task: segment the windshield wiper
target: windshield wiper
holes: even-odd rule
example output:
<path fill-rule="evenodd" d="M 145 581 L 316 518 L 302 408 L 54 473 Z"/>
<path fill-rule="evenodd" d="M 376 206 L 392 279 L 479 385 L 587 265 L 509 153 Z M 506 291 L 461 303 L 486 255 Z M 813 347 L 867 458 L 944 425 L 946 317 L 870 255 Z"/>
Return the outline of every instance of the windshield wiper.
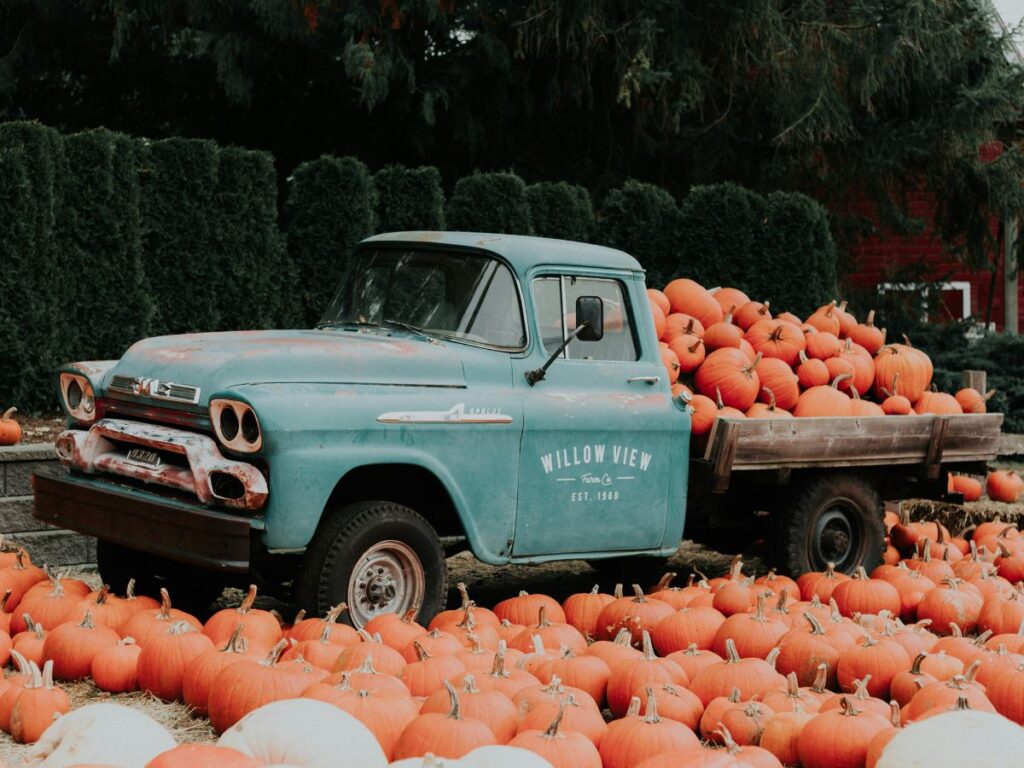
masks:
<path fill-rule="evenodd" d="M 329 321 L 321 322 L 317 328 L 346 326 L 391 328 L 397 328 L 426 338 L 430 338 L 430 334 L 418 327 L 411 324 L 400 321 L 389 319 L 385 319 L 375 322 L 357 320 L 335 321 Z"/>

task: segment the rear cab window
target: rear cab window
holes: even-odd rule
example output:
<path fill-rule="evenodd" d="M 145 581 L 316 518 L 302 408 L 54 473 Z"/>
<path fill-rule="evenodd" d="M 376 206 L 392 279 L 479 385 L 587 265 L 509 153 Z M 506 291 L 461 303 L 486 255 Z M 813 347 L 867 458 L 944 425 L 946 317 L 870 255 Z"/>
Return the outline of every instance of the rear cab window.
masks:
<path fill-rule="evenodd" d="M 586 342 L 575 340 L 569 344 L 564 354 L 567 359 L 611 361 L 637 361 L 638 355 L 635 326 L 623 284 L 615 279 L 568 275 L 542 275 L 533 280 L 532 287 L 542 344 L 548 354 L 554 353 L 562 342 L 575 328 L 575 311 L 576 299 L 581 296 L 596 296 L 602 299 L 604 307 L 604 336 L 600 341 Z"/>

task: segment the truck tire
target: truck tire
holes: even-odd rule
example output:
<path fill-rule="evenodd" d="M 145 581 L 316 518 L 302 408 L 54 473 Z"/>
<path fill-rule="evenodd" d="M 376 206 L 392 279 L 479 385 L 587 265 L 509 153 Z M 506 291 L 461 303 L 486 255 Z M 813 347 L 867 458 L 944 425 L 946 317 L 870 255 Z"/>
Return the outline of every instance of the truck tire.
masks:
<path fill-rule="evenodd" d="M 384 613 L 405 613 L 418 606 L 417 621 L 425 624 L 445 606 L 448 576 L 444 551 L 437 533 L 427 520 L 408 507 L 385 501 L 369 501 L 352 504 L 325 514 L 304 556 L 295 580 L 295 595 L 299 605 L 312 615 L 322 616 L 334 605 L 344 601 L 349 607 L 342 618 L 359 629 L 375 616 Z"/>
<path fill-rule="evenodd" d="M 880 563 L 885 547 L 885 534 L 881 498 L 877 489 L 872 483 L 862 477 L 844 473 L 812 475 L 799 487 L 788 506 L 779 510 L 774 551 L 778 560 L 777 564 L 792 576 L 825 569 L 830 562 L 835 564 L 836 571 L 851 574 L 860 565 L 870 571 Z"/>
<path fill-rule="evenodd" d="M 174 607 L 188 612 L 204 620 L 211 614 L 211 605 L 223 592 L 224 585 L 217 580 L 217 575 L 211 572 L 194 568 L 103 540 L 97 540 L 97 564 L 101 579 L 115 594 L 124 595 L 129 581 L 135 579 L 135 593 L 153 597 L 159 600 L 161 588 L 167 588 Z"/>

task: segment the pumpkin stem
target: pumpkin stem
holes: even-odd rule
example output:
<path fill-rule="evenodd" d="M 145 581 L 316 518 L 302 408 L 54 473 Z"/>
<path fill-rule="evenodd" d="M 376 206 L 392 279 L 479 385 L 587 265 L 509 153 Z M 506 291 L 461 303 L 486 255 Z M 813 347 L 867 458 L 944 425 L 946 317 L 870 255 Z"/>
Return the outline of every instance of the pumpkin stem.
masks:
<path fill-rule="evenodd" d="M 42 672 L 42 687 L 48 690 L 52 690 L 54 687 L 53 675 L 54 661 L 51 659 L 45 662 Z"/>
<path fill-rule="evenodd" d="M 728 728 L 720 721 L 717 728 L 713 732 L 721 737 L 726 750 L 729 754 L 735 756 L 743 751 L 733 738 Z"/>
<path fill-rule="evenodd" d="M 623 584 L 619 583 L 616 583 L 613 592 L 613 596 L 616 600 L 620 599 L 624 596 L 623 589 Z"/>
<path fill-rule="evenodd" d="M 810 624 L 811 628 L 810 634 L 812 635 L 821 636 L 826 634 L 821 624 L 815 616 L 808 612 L 804 612 L 802 615 L 805 620 Z"/>
<path fill-rule="evenodd" d="M 656 658 L 651 639 L 650 634 L 647 630 L 642 630 L 642 638 L 641 645 L 645 660 L 650 661 Z"/>
<path fill-rule="evenodd" d="M 167 635 L 181 635 L 196 631 L 195 628 L 186 622 L 181 621 L 171 623 L 166 632 Z M 287 647 L 288 641 L 283 639 L 280 641 L 286 645 Z M 89 616 L 91 624 L 91 618 L 87 611 L 87 616 Z"/>
<path fill-rule="evenodd" d="M 838 389 L 839 384 L 846 380 L 853 378 L 852 374 L 838 374 L 833 380 L 831 384 L 832 389 Z"/>
<path fill-rule="evenodd" d="M 418 661 L 425 661 L 432 658 L 424 648 L 418 641 L 413 641 L 413 646 L 417 656 Z"/>
<path fill-rule="evenodd" d="M 676 577 L 678 573 L 672 571 L 664 573 L 653 590 L 655 592 L 669 588 L 670 584 Z M 595 591 L 591 594 L 597 594 L 597 587 L 595 584 Z"/>
<path fill-rule="evenodd" d="M 800 694 L 799 691 L 799 682 L 795 672 L 792 671 L 787 674 L 787 694 L 790 698 L 799 699 Z"/>
<path fill-rule="evenodd" d="M 625 717 L 634 717 L 638 716 L 641 708 L 641 700 L 639 696 L 633 696 L 630 701 Z"/>
<path fill-rule="evenodd" d="M 160 587 L 161 605 L 156 615 L 157 619 L 160 620 L 166 621 L 170 620 L 170 613 L 172 606 L 168 590 L 166 588 Z"/>
<path fill-rule="evenodd" d="M 632 589 L 634 593 L 633 601 L 641 604 L 646 602 L 646 598 L 642 589 L 639 584 L 633 584 Z"/>
<path fill-rule="evenodd" d="M 257 595 L 257 587 L 255 584 L 251 584 L 248 589 L 247 593 L 239 607 L 237 608 L 237 612 L 244 615 L 251 610 Z"/>
<path fill-rule="evenodd" d="M 752 374 L 763 357 L 763 352 L 757 352 L 753 361 L 746 367 L 742 369 L 742 373 L 746 375 L 748 378 L 752 378 Z"/>
<path fill-rule="evenodd" d="M 559 709 L 553 721 L 544 732 L 543 736 L 550 738 L 556 738 L 559 734 L 559 730 L 564 714 L 567 701 L 566 699 L 562 699 L 559 704 Z"/>
<path fill-rule="evenodd" d="M 912 675 L 917 676 L 922 675 L 921 664 L 927 657 L 928 653 L 920 651 L 914 659 L 910 671 Z"/>
<path fill-rule="evenodd" d="M 755 611 L 751 618 L 755 621 L 764 622 L 768 620 L 765 612 L 767 603 L 766 594 L 762 592 L 757 595 Z"/>
<path fill-rule="evenodd" d="M 459 582 L 456 586 L 458 592 L 461 598 L 461 608 L 465 609 L 467 605 L 471 602 L 465 582 Z"/>
<path fill-rule="evenodd" d="M 731 637 L 725 640 L 726 658 L 727 663 L 733 664 L 737 663 L 741 660 L 734 642 Z"/>
<path fill-rule="evenodd" d="M 357 671 L 362 673 L 371 674 L 378 674 L 378 673 L 374 665 L 372 656 L 367 655 L 363 660 Z"/>
<path fill-rule="evenodd" d="M 778 659 L 781 653 L 781 646 L 777 646 L 773 647 L 764 660 L 772 667 L 773 671 L 776 669 L 777 658 Z"/>
<path fill-rule="evenodd" d="M 531 636 L 531 641 L 533 649 L 533 653 L 537 655 L 545 655 L 546 650 L 541 636 L 536 634 Z"/>
<path fill-rule="evenodd" d="M 826 691 L 826 687 L 828 675 L 828 665 L 823 662 L 818 665 L 815 678 L 810 688 L 812 692 L 820 694 Z"/>
<path fill-rule="evenodd" d="M 775 613 L 788 614 L 787 605 L 789 597 L 789 593 L 788 588 L 784 588 L 780 592 L 774 608 Z"/>
<path fill-rule="evenodd" d="M 842 710 L 842 714 L 846 716 L 856 716 L 861 714 L 861 711 L 856 709 L 853 704 L 847 696 L 843 696 L 840 701 L 840 705 Z"/>
<path fill-rule="evenodd" d="M 662 721 L 658 715 L 656 698 L 652 688 L 648 685 L 645 689 L 646 703 L 646 711 L 645 722 L 652 724 L 656 724 Z"/>
<path fill-rule="evenodd" d="M 504 667 L 505 663 L 505 652 L 503 649 L 499 649 L 495 654 L 490 675 L 491 677 L 500 678 L 505 678 L 509 676 Z"/>
<path fill-rule="evenodd" d="M 458 694 L 455 689 L 447 679 L 443 683 L 449 695 L 450 699 L 450 708 L 448 714 L 448 718 L 455 720 L 462 720 Z"/>
<path fill-rule="evenodd" d="M 630 629 L 623 627 L 617 633 L 613 641 L 614 644 L 620 646 L 631 646 L 632 642 L 632 633 Z"/>
<path fill-rule="evenodd" d="M 17 407 L 11 406 L 4 411 L 0 416 L 0 420 L 10 420 L 13 413 L 17 412 Z"/>
<path fill-rule="evenodd" d="M 720 387 L 716 387 L 715 389 L 717 410 L 724 410 L 725 406 L 721 396 Z"/>
<path fill-rule="evenodd" d="M 855 692 L 854 690 L 853 698 L 857 700 L 864 700 L 870 698 L 867 687 L 871 678 L 871 674 L 866 674 L 863 678 L 854 680 Z"/>
<path fill-rule="evenodd" d="M 81 628 L 88 629 L 95 629 L 95 626 L 92 615 L 91 610 L 87 609 L 82 620 L 79 625 Z"/>
<path fill-rule="evenodd" d="M 963 678 L 967 683 L 973 682 L 976 675 L 981 665 L 981 659 L 977 659 L 963 672 Z"/>

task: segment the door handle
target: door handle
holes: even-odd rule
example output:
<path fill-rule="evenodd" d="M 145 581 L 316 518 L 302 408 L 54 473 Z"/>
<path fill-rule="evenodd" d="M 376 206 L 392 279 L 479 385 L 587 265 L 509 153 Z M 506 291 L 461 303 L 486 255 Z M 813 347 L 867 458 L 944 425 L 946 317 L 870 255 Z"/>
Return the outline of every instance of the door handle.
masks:
<path fill-rule="evenodd" d="M 627 383 L 633 383 L 642 382 L 651 385 L 657 384 L 660 380 L 660 376 L 636 376 L 627 378 Z"/>

